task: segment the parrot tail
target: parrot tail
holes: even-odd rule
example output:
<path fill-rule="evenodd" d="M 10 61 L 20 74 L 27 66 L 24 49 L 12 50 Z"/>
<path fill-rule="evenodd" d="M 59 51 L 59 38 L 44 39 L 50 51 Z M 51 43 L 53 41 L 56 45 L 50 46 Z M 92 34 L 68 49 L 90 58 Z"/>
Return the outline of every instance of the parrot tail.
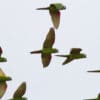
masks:
<path fill-rule="evenodd" d="M 33 51 L 29 53 L 34 54 L 35 54 L 43 52 L 40 50 L 36 50 L 38 51 Z"/>
<path fill-rule="evenodd" d="M 46 8 L 38 8 L 35 10 L 49 10 L 49 7 L 44 7 Z"/>
<path fill-rule="evenodd" d="M 100 70 L 92 70 L 90 71 L 86 71 L 89 72 L 100 73 Z"/>
<path fill-rule="evenodd" d="M 54 56 L 63 57 L 67 57 L 67 55 L 56 55 Z"/>

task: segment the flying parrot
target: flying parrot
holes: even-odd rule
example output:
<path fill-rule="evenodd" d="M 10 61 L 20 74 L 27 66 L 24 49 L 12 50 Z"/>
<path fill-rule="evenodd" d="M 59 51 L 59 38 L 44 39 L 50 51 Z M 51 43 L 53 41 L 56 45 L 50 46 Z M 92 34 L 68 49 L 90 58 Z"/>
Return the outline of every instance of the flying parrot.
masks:
<path fill-rule="evenodd" d="M 54 26 L 56 29 L 59 27 L 60 22 L 60 18 L 61 14 L 60 15 L 60 10 L 63 10 L 67 8 L 62 4 L 60 3 L 52 3 L 52 5 L 51 3 L 49 7 L 41 8 L 37 8 L 37 10 L 49 10 L 50 15 Z"/>
<path fill-rule="evenodd" d="M 1 47 L 0 48 L 0 62 L 7 62 L 7 59 L 3 57 L 2 56 L 3 51 Z"/>
<path fill-rule="evenodd" d="M 92 99 L 83 99 L 86 100 L 100 100 L 100 94 L 98 94 L 98 96 L 96 98 Z"/>
<path fill-rule="evenodd" d="M 26 82 L 25 82 L 21 83 L 21 84 L 18 88 L 14 93 L 13 95 L 13 99 L 9 99 L 12 100 L 26 100 L 28 99 L 22 96 L 25 94 L 26 90 Z"/>
<path fill-rule="evenodd" d="M 41 55 L 43 67 L 47 67 L 50 63 L 52 56 L 51 55 L 52 53 L 56 53 L 59 51 L 55 48 L 52 48 L 55 41 L 55 32 L 53 28 L 50 28 L 50 29 L 43 44 L 43 46 L 41 50 L 33 51 L 29 53 L 34 54 L 41 53 Z"/>
<path fill-rule="evenodd" d="M 100 70 L 91 70 L 86 72 L 90 72 L 93 73 L 91 72 L 96 73 L 100 73 Z"/>
<path fill-rule="evenodd" d="M 77 59 L 86 58 L 86 55 L 82 53 L 79 52 L 83 49 L 79 48 L 73 48 L 70 50 L 70 54 L 66 55 L 56 55 L 56 56 L 68 58 L 61 64 L 63 65 L 67 64 L 72 61 Z"/>
<path fill-rule="evenodd" d="M 5 93 L 7 89 L 7 85 L 6 81 L 8 81 L 12 80 L 11 77 L 5 75 L 5 74 L 0 67 L 0 100 L 2 98 Z"/>

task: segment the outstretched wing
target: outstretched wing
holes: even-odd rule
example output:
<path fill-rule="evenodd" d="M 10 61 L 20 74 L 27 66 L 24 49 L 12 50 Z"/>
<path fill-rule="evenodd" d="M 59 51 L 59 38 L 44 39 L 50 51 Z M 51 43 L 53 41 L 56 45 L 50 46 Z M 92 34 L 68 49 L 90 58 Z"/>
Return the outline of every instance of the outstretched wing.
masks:
<path fill-rule="evenodd" d="M 13 96 L 14 98 L 21 97 L 25 94 L 26 90 L 26 82 L 23 82 L 18 88 L 15 92 Z"/>
<path fill-rule="evenodd" d="M 70 54 L 80 54 L 80 50 L 81 51 L 83 50 L 80 48 L 72 48 L 70 52 Z"/>
<path fill-rule="evenodd" d="M 63 65 L 67 64 L 73 60 L 73 58 L 71 58 L 67 55 L 56 55 L 54 56 L 63 57 L 67 57 L 66 60 L 61 64 Z"/>
<path fill-rule="evenodd" d="M 2 83 L 1 81 L 0 86 L 0 98 L 2 98 L 5 93 L 7 89 L 7 86 L 6 82 L 4 82 Z"/>
<path fill-rule="evenodd" d="M 53 28 L 50 28 L 50 29 L 43 44 L 43 48 L 52 48 L 53 45 L 55 41 L 55 32 Z"/>
<path fill-rule="evenodd" d="M 49 11 L 52 21 L 53 24 L 56 29 L 59 27 L 60 21 L 60 11 L 58 10 L 49 10 Z"/>
<path fill-rule="evenodd" d="M 68 57 L 67 58 L 63 63 L 62 65 L 63 65 L 67 64 L 73 60 L 74 59 L 72 59 Z"/>
<path fill-rule="evenodd" d="M 51 54 L 44 54 L 40 55 L 42 56 L 42 61 L 43 67 L 47 67 L 50 63 L 51 59 Z"/>

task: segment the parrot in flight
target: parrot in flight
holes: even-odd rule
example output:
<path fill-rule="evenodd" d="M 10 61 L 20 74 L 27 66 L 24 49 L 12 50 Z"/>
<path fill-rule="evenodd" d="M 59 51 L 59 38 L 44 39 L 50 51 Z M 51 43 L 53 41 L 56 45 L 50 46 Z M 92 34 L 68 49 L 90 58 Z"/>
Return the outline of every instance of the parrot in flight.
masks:
<path fill-rule="evenodd" d="M 83 99 L 86 100 L 100 100 L 100 94 L 98 94 L 98 96 L 96 98 L 92 99 Z"/>
<path fill-rule="evenodd" d="M 89 71 L 86 72 L 96 73 L 100 73 L 100 70 L 91 70 Z"/>
<path fill-rule="evenodd" d="M 25 94 L 26 90 L 26 82 L 25 82 L 21 83 L 21 84 L 15 92 L 14 91 L 13 98 L 9 100 L 26 100 L 28 99 L 22 96 Z"/>
<path fill-rule="evenodd" d="M 55 48 L 52 48 L 55 41 L 55 33 L 54 28 L 50 28 L 50 29 L 43 44 L 43 46 L 41 50 L 33 51 L 29 53 L 34 54 L 41 53 L 41 55 L 43 67 L 47 67 L 50 63 L 52 56 L 51 55 L 52 53 L 56 53 L 59 51 Z"/>
<path fill-rule="evenodd" d="M 51 3 L 49 7 L 39 8 L 36 9 L 38 10 L 49 10 L 50 15 L 54 26 L 56 29 L 59 27 L 60 22 L 60 18 L 61 14 L 60 15 L 60 10 L 63 10 L 67 8 L 62 4 L 60 3 L 52 3 L 52 5 Z"/>
<path fill-rule="evenodd" d="M 0 48 L 0 62 L 7 62 L 7 59 L 3 57 L 2 56 L 3 51 L 1 47 Z"/>
<path fill-rule="evenodd" d="M 12 80 L 11 77 L 5 75 L 5 74 L 0 67 L 0 100 L 2 98 L 5 93 L 7 89 L 7 85 L 6 81 L 8 81 Z"/>
<path fill-rule="evenodd" d="M 61 64 L 63 65 L 67 64 L 72 61 L 77 59 L 86 58 L 86 55 L 82 53 L 79 52 L 83 50 L 80 48 L 73 48 L 70 50 L 70 54 L 66 55 L 56 55 L 54 56 L 64 57 L 68 58 Z"/>

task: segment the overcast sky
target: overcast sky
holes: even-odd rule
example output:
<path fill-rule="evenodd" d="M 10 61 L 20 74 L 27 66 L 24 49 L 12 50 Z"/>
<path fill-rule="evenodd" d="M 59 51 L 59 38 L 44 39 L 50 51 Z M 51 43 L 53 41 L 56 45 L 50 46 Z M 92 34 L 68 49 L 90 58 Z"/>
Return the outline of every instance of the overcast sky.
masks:
<path fill-rule="evenodd" d="M 100 90 L 100 74 L 94 74 L 85 72 L 88 70 L 100 69 L 100 27 L 100 0 L 4 0 L 0 2 L 0 45 L 3 49 L 3 56 L 7 57 L 8 63 L 0 63 L 0 66 L 6 74 L 12 77 L 13 81 L 8 81 L 8 88 L 2 100 L 6 100 L 12 97 L 13 93 L 22 82 L 25 81 L 27 82 L 27 90 L 25 96 L 30 100 L 81 100 L 96 97 Z M 87 54 L 87 58 L 75 61 L 72 62 L 66 65 L 62 66 L 62 62 L 66 59 L 55 57 L 53 54 L 52 60 L 49 66 L 44 69 L 42 65 L 40 55 L 31 55 L 29 51 L 37 50 L 42 48 L 42 44 L 51 26 L 53 26 L 48 11 L 38 11 L 34 9 L 41 7 L 46 7 L 51 3 L 60 2 L 66 5 L 67 9 L 62 11 L 61 12 L 61 19 L 59 28 L 56 31 L 56 39 L 54 47 L 59 49 L 59 54 L 65 54 L 69 53 L 70 49 L 74 47 L 78 47 L 83 49 L 83 53 Z"/>

